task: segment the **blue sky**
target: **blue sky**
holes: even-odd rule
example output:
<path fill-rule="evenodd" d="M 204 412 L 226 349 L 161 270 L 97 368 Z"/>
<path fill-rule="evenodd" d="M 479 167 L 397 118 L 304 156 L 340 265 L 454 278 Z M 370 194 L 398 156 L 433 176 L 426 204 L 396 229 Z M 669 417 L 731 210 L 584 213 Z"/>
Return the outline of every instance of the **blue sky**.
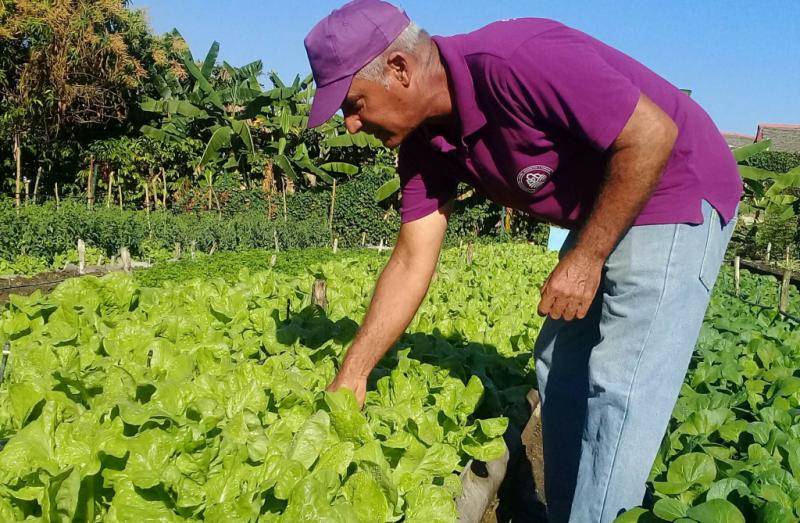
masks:
<path fill-rule="evenodd" d="M 552 18 L 588 33 L 634 57 L 676 85 L 693 90 L 693 96 L 709 113 L 721 130 L 754 134 L 758 123 L 800 123 L 800 1 L 706 0 L 626 1 L 616 0 L 398 0 L 394 4 L 405 9 L 414 20 L 433 34 L 445 35 L 466 32 L 498 19 L 529 16 Z M 242 65 L 257 59 L 262 59 L 266 70 L 274 70 L 289 81 L 297 74 L 306 75 L 309 69 L 302 42 L 305 35 L 316 22 L 344 2 L 328 0 L 226 0 L 133 0 L 133 6 L 145 8 L 155 31 L 162 33 L 176 27 L 187 40 L 195 56 L 202 58 L 214 39 L 221 43 L 220 58 L 234 65 Z"/>

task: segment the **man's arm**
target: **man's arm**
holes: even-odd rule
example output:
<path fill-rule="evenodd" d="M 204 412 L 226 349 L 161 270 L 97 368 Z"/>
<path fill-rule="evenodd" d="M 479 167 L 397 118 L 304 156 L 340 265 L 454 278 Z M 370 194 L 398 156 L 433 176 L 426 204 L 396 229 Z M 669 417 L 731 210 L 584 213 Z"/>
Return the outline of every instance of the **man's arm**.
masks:
<path fill-rule="evenodd" d="M 562 259 L 551 274 L 542 290 L 542 299 L 539 306 L 539 313 L 557 319 L 571 320 L 585 317 L 598 289 L 604 263 L 623 234 L 629 229 L 657 186 L 665 168 L 678 134 L 677 127 L 670 117 L 646 96 L 641 95 L 632 115 L 610 149 L 606 177 L 589 218 L 581 230 L 576 245 Z"/>
<path fill-rule="evenodd" d="M 405 330 L 415 315 L 427 291 L 438 260 L 452 205 L 452 201 L 441 209 L 422 218 L 401 225 L 396 246 L 378 280 L 363 323 L 347 353 L 340 370 L 328 389 L 332 391 L 342 387 L 351 388 L 355 393 L 360 406 L 364 404 L 367 377 L 380 360 Z"/>

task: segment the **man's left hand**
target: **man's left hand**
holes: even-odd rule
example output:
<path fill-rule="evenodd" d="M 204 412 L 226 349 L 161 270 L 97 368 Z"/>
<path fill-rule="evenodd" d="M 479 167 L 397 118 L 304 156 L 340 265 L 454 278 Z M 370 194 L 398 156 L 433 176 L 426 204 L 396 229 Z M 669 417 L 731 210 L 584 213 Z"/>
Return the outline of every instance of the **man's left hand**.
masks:
<path fill-rule="evenodd" d="M 580 250 L 573 249 L 564 256 L 545 282 L 541 292 L 541 299 L 538 310 L 540 316 L 548 316 L 554 319 L 563 319 L 567 321 L 584 318 L 594 299 L 600 283 L 604 260 L 599 258 L 583 254 Z"/>

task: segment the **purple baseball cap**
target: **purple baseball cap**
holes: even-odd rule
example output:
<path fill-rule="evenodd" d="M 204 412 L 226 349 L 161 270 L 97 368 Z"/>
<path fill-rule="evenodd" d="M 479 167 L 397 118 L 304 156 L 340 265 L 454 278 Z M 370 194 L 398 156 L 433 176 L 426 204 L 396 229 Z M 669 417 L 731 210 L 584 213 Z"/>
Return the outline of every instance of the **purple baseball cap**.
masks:
<path fill-rule="evenodd" d="M 410 23 L 409 17 L 402 11 L 389 3 L 378 0 L 354 0 L 335 10 L 312 28 L 304 42 L 317 88 L 310 113 L 308 127 L 317 127 L 331 118 L 342 105 L 356 73 L 387 49 L 390 45 Z"/>

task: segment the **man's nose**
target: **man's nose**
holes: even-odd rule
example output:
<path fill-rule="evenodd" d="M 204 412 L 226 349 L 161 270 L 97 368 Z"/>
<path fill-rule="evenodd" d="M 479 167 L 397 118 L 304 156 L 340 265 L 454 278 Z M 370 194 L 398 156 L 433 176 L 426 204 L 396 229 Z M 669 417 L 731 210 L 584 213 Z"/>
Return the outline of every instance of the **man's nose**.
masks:
<path fill-rule="evenodd" d="M 356 134 L 361 129 L 362 125 L 361 121 L 356 115 L 352 115 L 345 118 L 345 126 L 347 131 L 352 134 Z"/>

